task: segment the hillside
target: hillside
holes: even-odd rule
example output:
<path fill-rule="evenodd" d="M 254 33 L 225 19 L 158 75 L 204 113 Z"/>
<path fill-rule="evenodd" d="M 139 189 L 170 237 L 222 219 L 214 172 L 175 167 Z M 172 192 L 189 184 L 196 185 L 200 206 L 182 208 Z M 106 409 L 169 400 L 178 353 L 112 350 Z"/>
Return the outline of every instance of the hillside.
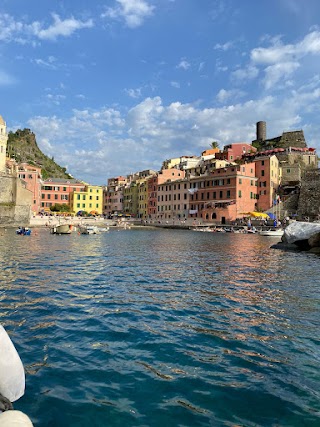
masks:
<path fill-rule="evenodd" d="M 7 156 L 15 159 L 18 163 L 25 162 L 31 165 L 41 167 L 43 180 L 51 177 L 58 178 L 73 178 L 66 172 L 66 168 L 59 166 L 54 160 L 54 158 L 50 158 L 41 152 L 37 144 L 35 134 L 29 129 L 19 130 L 14 133 L 10 131 L 8 135 L 7 152 Z"/>

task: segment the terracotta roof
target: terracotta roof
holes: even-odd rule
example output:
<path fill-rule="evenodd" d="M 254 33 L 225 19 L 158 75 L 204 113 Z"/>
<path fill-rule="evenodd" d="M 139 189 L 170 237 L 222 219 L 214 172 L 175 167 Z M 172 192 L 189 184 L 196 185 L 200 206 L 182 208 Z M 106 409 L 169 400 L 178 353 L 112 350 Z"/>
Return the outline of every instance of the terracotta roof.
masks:
<path fill-rule="evenodd" d="M 5 122 L 1 115 L 0 116 L 0 125 L 3 125 L 4 127 L 5 123 Z"/>

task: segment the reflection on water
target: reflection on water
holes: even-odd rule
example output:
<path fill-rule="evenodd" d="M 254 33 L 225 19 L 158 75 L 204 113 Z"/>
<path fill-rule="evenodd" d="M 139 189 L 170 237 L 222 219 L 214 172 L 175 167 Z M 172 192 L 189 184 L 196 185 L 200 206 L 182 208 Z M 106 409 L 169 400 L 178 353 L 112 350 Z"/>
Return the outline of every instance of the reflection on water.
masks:
<path fill-rule="evenodd" d="M 100 235 L 84 236 L 75 233 L 69 236 L 50 235 L 47 229 L 30 236 L 16 236 L 13 229 L 0 235 L 2 269 L 0 275 L 0 320 L 12 337 L 26 366 L 27 378 L 27 393 L 15 406 L 28 413 L 37 425 L 64 426 L 109 425 L 144 426 L 209 425 L 284 426 L 316 425 L 319 421 L 319 333 L 319 284 L 316 266 L 319 258 L 310 254 L 281 252 L 270 248 L 272 240 L 253 235 L 195 233 L 190 231 L 140 230 L 111 231 Z"/>

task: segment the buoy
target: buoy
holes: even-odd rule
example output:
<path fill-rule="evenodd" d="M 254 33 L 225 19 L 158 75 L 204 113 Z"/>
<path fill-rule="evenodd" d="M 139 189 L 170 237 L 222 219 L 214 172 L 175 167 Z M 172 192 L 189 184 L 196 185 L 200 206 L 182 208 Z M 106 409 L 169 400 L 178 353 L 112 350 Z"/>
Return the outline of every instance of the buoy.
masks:
<path fill-rule="evenodd" d="M 0 327 L 0 393 L 11 402 L 18 400 L 24 394 L 25 388 L 25 374 L 23 365 L 19 356 L 9 336 L 1 324 Z"/>
<path fill-rule="evenodd" d="M 0 426 L 3 427 L 33 427 L 33 425 L 30 419 L 27 415 L 20 411 L 14 410 L 9 410 L 11 411 L 7 411 L 0 414 Z"/>

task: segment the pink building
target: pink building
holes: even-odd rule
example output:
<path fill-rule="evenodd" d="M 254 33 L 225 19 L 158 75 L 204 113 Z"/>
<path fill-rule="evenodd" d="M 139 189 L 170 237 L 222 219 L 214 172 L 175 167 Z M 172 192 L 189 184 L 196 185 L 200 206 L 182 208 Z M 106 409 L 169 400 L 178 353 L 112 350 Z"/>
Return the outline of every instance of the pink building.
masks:
<path fill-rule="evenodd" d="M 31 210 L 33 214 L 37 214 L 40 210 L 41 204 L 41 168 L 39 167 L 33 166 L 26 163 L 22 163 L 18 165 L 18 175 L 20 179 L 24 181 L 27 189 L 32 192 L 33 196 Z"/>
<path fill-rule="evenodd" d="M 236 160 L 240 160 L 244 154 L 249 153 L 254 153 L 258 150 L 250 144 L 246 143 L 232 143 L 234 144 L 226 145 L 223 150 L 223 151 L 220 152 L 215 154 L 215 158 L 219 159 L 220 160 L 225 160 L 230 162 L 234 162 Z"/>
<path fill-rule="evenodd" d="M 40 211 L 49 211 L 51 206 L 58 204 L 65 204 L 70 206 L 70 194 L 76 191 L 84 191 L 86 186 L 84 183 L 78 180 L 74 179 L 67 180 L 55 178 L 51 178 L 46 180 L 42 183 L 41 190 L 41 206 Z"/>
<path fill-rule="evenodd" d="M 108 184 L 104 191 L 103 198 L 104 202 L 103 203 L 103 213 L 108 216 L 115 214 L 122 214 L 124 210 L 124 204 L 123 206 L 124 196 L 123 191 L 124 187 L 127 183 L 127 178 L 120 175 L 119 177 L 108 179 Z"/>

